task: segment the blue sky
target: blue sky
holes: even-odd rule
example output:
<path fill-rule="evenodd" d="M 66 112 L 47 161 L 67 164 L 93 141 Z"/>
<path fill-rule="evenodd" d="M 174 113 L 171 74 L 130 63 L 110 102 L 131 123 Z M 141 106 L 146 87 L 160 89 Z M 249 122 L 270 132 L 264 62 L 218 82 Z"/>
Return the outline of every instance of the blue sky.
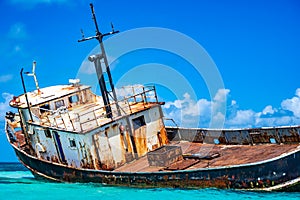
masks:
<path fill-rule="evenodd" d="M 209 55 L 214 62 L 222 78 L 225 87 L 220 89 L 217 93 L 210 94 L 208 88 L 204 80 L 185 59 L 166 51 L 146 49 L 132 52 L 120 58 L 112 64 L 112 71 L 115 82 L 123 80 L 124 74 L 129 74 L 126 83 L 138 84 L 142 79 L 134 79 L 147 75 L 147 81 L 151 83 L 151 78 L 155 79 L 153 83 L 159 78 L 167 80 L 169 84 L 175 84 L 180 89 L 175 92 L 166 85 L 157 85 L 160 99 L 166 102 L 165 109 L 165 116 L 174 118 L 179 125 L 209 127 L 211 118 L 226 117 L 225 128 L 263 126 L 291 125 L 300 123 L 300 88 L 299 81 L 300 67 L 300 3 L 296 0 L 256 0 L 232 1 L 215 0 L 207 1 L 200 0 L 172 1 L 162 0 L 142 1 L 134 0 L 122 1 L 113 0 L 111 1 L 94 1 L 95 10 L 101 31 L 106 32 L 110 31 L 110 22 L 114 23 L 115 28 L 123 32 L 145 27 L 154 27 L 165 28 L 181 33 L 199 43 Z M 90 1 L 82 0 L 77 1 L 65 0 L 5 0 L 0 2 L 0 71 L 0 115 L 2 124 L 5 111 L 9 110 L 7 103 L 10 97 L 22 93 L 22 89 L 19 74 L 21 67 L 30 72 L 32 60 L 37 60 L 37 75 L 41 87 L 57 84 L 66 84 L 69 78 L 75 78 L 85 58 L 96 45 L 97 41 L 77 43 L 81 36 L 80 29 L 82 28 L 86 36 L 93 35 L 95 30 L 91 17 L 89 5 Z M 16 160 L 6 140 L 2 130 L 0 135 L 2 150 L 0 154 L 0 161 Z M 226 107 L 226 114 L 212 113 L 211 105 Z M 181 76 L 192 88 L 191 92 L 177 80 Z M 26 78 L 26 83 L 29 90 L 35 88 L 32 79 Z M 176 79 L 171 76 L 174 72 Z M 179 44 L 175 40 L 174 45 Z M 151 62 L 155 66 L 151 68 Z M 154 71 L 150 73 L 146 69 Z"/>

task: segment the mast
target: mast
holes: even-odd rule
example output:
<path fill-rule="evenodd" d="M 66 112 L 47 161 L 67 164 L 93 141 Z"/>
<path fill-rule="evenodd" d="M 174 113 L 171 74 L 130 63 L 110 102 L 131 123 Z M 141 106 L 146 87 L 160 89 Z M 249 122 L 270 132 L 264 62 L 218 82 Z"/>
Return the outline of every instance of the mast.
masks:
<path fill-rule="evenodd" d="M 21 79 L 24 93 L 27 105 L 27 107 L 29 114 L 31 122 L 33 122 L 33 118 L 30 107 L 30 103 L 29 102 L 27 93 L 24 80 L 23 75 L 23 67 L 20 72 Z"/>
<path fill-rule="evenodd" d="M 94 36 L 84 38 L 83 32 L 82 35 L 82 39 L 78 40 L 78 42 L 81 42 L 93 39 L 97 39 L 100 45 L 101 53 L 102 54 L 94 55 L 89 57 L 89 60 L 94 63 L 97 75 L 102 96 L 104 104 L 106 110 L 106 114 L 108 118 L 112 118 L 113 117 L 110 103 L 109 98 L 109 96 L 111 96 L 116 104 L 118 115 L 119 116 L 121 115 L 120 108 L 118 104 L 117 96 L 115 90 L 114 84 L 112 78 L 105 50 L 103 43 L 103 37 L 119 33 L 119 31 L 115 31 L 113 26 L 111 23 L 112 31 L 107 33 L 103 34 L 99 31 L 98 25 L 95 14 L 93 5 L 94 4 L 90 3 L 90 6 L 92 14 L 92 18 L 94 22 L 96 30 L 96 35 Z M 113 97 L 107 90 L 107 87 L 105 83 L 105 80 L 101 65 L 101 60 L 103 60 L 105 65 L 106 71 L 109 81 L 109 83 Z"/>

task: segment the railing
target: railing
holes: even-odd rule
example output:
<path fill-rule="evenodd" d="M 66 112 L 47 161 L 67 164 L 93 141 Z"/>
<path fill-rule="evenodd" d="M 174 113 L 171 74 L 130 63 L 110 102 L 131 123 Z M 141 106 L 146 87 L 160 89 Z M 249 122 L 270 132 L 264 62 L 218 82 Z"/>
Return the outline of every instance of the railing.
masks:
<path fill-rule="evenodd" d="M 150 102 L 154 102 L 152 101 L 158 102 L 158 101 L 155 88 L 154 86 L 143 86 L 137 85 L 133 86 L 128 86 L 122 87 L 123 92 L 124 90 L 125 95 L 122 95 L 126 97 L 123 99 L 129 102 L 136 102 L 134 103 L 141 102 L 145 103 Z M 127 93 L 129 94 L 126 94 Z"/>
<path fill-rule="evenodd" d="M 153 102 L 158 103 L 158 99 L 156 93 L 155 87 L 153 86 L 146 86 L 136 85 L 134 86 L 128 86 L 122 87 L 122 89 L 117 91 L 124 95 L 121 95 L 125 98 L 123 100 L 119 100 L 117 103 L 124 106 L 120 106 L 124 114 L 128 114 L 128 110 L 130 114 L 131 112 L 132 114 L 132 106 L 138 103 L 143 103 L 144 108 L 148 103 Z M 116 103 L 113 103 L 112 106 L 116 104 Z M 123 93 L 122 91 L 123 89 Z M 127 113 L 126 111 L 127 109 Z"/>
<path fill-rule="evenodd" d="M 43 111 L 49 113 L 42 117 L 41 118 L 42 122 L 51 126 L 54 127 L 70 131 L 85 131 L 99 126 L 104 123 L 107 123 L 121 116 L 122 116 L 134 113 L 133 106 L 141 102 L 145 109 L 148 103 L 158 103 L 155 87 L 153 86 L 141 86 L 129 86 L 118 89 L 117 94 L 122 95 L 124 98 L 116 102 L 112 102 L 110 105 L 112 109 L 112 113 L 105 113 L 105 106 L 100 107 L 94 102 L 90 104 L 86 104 L 88 108 L 86 108 L 87 112 L 82 113 L 82 111 L 76 112 L 76 109 L 69 110 L 65 107 L 61 107 L 56 110 L 49 110 L 44 108 L 36 107 L 32 107 L 32 109 L 39 109 Z M 118 107 L 120 110 L 121 115 L 118 115 Z M 106 117 L 110 114 L 112 114 L 112 118 Z"/>
<path fill-rule="evenodd" d="M 120 110 L 121 116 L 122 116 L 134 113 L 132 107 L 138 103 L 143 103 L 144 109 L 148 103 L 158 103 L 158 99 L 156 94 L 156 90 L 154 86 L 141 86 L 137 85 L 135 86 L 127 86 L 122 88 L 123 92 L 119 91 L 122 95 L 124 97 L 123 99 L 116 102 L 111 103 L 110 105 L 112 109 L 111 113 L 108 113 L 104 112 L 105 110 L 105 106 L 93 110 L 80 115 L 78 113 L 78 120 L 80 124 L 81 131 L 86 129 L 82 128 L 84 124 L 91 123 L 95 122 L 97 127 L 98 126 L 102 125 L 98 122 L 102 119 L 108 120 L 107 119 L 113 120 L 119 117 L 117 109 L 119 108 Z M 80 120 L 86 115 L 91 116 L 93 116 L 93 119 L 89 118 L 89 120 L 84 121 Z M 111 114 L 112 114 L 113 118 L 108 118 L 106 117 Z M 100 115 L 96 113 L 100 111 L 102 115 Z M 103 110 L 104 111 L 102 113 L 101 110 Z M 118 104 L 119 106 L 116 105 Z"/>

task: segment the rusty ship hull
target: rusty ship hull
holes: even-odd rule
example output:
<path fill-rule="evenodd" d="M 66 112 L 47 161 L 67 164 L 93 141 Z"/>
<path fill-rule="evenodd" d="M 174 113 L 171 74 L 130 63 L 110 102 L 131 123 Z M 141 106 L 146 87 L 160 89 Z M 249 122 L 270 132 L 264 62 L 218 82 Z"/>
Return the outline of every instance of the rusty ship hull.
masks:
<path fill-rule="evenodd" d="M 114 170 L 100 170 L 70 167 L 63 164 L 40 159 L 29 154 L 26 149 L 22 150 L 16 146 L 12 145 L 21 163 L 28 168 L 37 179 L 41 179 L 62 182 L 96 183 L 103 185 L 133 187 L 152 188 L 156 187 L 179 188 L 204 188 L 211 187 L 225 189 L 236 189 L 262 191 L 300 191 L 300 151 L 299 144 L 300 136 L 296 134 L 283 135 L 278 137 L 284 143 L 278 144 L 273 144 L 269 142 L 272 135 L 267 136 L 267 132 L 272 132 L 277 133 L 281 131 L 288 133 L 299 131 L 300 127 L 269 128 L 267 131 L 263 129 L 256 129 L 256 140 L 252 138 L 248 144 L 241 138 L 237 138 L 233 141 L 223 141 L 222 144 L 207 144 L 198 138 L 203 138 L 203 129 L 183 129 L 172 127 L 167 127 L 169 139 L 173 139 L 172 146 L 176 145 L 181 147 L 186 152 L 202 151 L 217 152 L 221 156 L 213 157 L 193 158 L 191 163 L 189 158 L 174 163 L 165 168 L 161 166 L 157 167 L 149 166 L 147 156 L 142 157 L 135 161 L 126 164 Z M 217 137 L 220 138 L 231 133 L 236 133 L 238 130 L 225 130 Z M 243 129 L 238 131 L 251 133 L 254 129 Z M 180 136 L 187 140 L 180 141 L 178 137 L 180 131 Z M 207 141 L 212 139 L 206 133 Z M 258 133 L 260 133 L 260 139 L 258 139 Z M 236 144 L 237 140 L 242 144 Z"/>
<path fill-rule="evenodd" d="M 35 177 L 60 182 L 73 182 L 96 183 L 104 185 L 138 187 L 203 188 L 210 187 L 255 190 L 275 190 L 300 191 L 300 126 L 224 130 L 218 129 L 194 129 L 165 126 L 165 121 L 162 106 L 165 102 L 160 102 L 154 86 L 133 85 L 115 89 L 103 43 L 103 37 L 118 33 L 113 27 L 111 32 L 103 34 L 99 31 L 92 3 L 90 4 L 97 35 L 80 39 L 78 43 L 95 38 L 99 41 L 101 53 L 87 57 L 94 64 L 99 83 L 101 95 L 97 95 L 92 91 L 91 86 L 81 84 L 79 79 L 70 79 L 69 84 L 51 86 L 40 89 L 35 72 L 36 62 L 33 62 L 32 74 L 20 72 L 24 93 L 13 97 L 9 104 L 16 112 L 7 112 L 5 117 L 6 121 L 5 127 L 7 138 L 20 161 L 32 172 Z M 34 77 L 36 90 L 27 93 L 23 73 Z"/>

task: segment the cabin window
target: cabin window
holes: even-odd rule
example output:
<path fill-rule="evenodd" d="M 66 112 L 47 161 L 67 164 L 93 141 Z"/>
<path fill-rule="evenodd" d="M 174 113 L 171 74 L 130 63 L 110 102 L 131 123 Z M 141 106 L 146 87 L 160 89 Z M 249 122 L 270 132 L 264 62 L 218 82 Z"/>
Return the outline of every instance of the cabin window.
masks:
<path fill-rule="evenodd" d="M 45 129 L 44 132 L 46 137 L 48 138 L 52 138 L 51 133 L 49 129 Z"/>
<path fill-rule="evenodd" d="M 77 103 L 79 100 L 79 98 L 77 94 L 75 95 L 73 95 L 69 97 L 69 102 L 72 103 Z"/>
<path fill-rule="evenodd" d="M 76 147 L 76 144 L 75 139 L 69 139 L 70 147 Z"/>
<path fill-rule="evenodd" d="M 45 104 L 41 106 L 40 107 L 40 113 L 42 114 L 50 110 L 50 106 L 47 102 L 47 104 Z"/>
<path fill-rule="evenodd" d="M 145 122 L 144 116 L 141 116 L 132 120 L 133 121 L 133 125 L 134 129 L 137 129 L 147 124 Z"/>
<path fill-rule="evenodd" d="M 57 109 L 65 105 L 63 100 L 59 100 L 55 102 L 55 105 L 56 109 Z"/>
<path fill-rule="evenodd" d="M 275 138 L 270 138 L 270 143 L 275 144 L 277 143 Z"/>
<path fill-rule="evenodd" d="M 214 139 L 214 144 L 220 144 L 220 143 L 219 139 Z"/>

